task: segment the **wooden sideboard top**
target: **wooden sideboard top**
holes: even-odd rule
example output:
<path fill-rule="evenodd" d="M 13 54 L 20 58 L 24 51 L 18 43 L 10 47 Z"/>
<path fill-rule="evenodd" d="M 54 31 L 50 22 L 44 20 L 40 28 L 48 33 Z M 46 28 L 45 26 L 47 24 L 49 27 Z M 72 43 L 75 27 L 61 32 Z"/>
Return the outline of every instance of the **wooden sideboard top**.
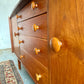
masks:
<path fill-rule="evenodd" d="M 24 6 L 28 4 L 31 0 L 20 0 L 14 9 L 10 16 L 10 18 L 11 18 L 19 12 Z"/>

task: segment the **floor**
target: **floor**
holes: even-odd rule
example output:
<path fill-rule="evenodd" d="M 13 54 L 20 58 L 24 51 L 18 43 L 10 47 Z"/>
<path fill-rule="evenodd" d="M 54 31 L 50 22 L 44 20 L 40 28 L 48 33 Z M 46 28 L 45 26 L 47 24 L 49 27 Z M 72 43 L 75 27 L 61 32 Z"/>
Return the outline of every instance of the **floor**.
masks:
<path fill-rule="evenodd" d="M 15 65 L 17 68 L 17 69 L 21 76 L 23 80 L 24 84 L 35 84 L 33 81 L 24 68 L 22 64 L 21 69 L 20 71 L 18 68 L 17 58 L 15 54 L 11 52 L 11 49 L 6 49 L 4 50 L 0 50 L 0 62 L 8 60 L 13 60 L 15 64 Z"/>

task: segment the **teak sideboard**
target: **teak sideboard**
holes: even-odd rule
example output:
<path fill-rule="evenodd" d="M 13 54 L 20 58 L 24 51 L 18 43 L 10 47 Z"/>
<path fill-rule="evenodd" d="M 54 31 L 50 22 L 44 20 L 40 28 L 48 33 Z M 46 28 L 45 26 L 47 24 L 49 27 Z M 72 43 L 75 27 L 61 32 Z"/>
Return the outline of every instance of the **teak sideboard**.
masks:
<path fill-rule="evenodd" d="M 21 68 L 21 63 L 22 63 L 29 74 L 36 84 L 84 84 L 84 39 L 84 1 L 82 0 L 20 0 L 18 4 L 13 11 L 10 17 L 9 18 L 10 34 L 11 38 L 11 42 L 12 52 L 14 52 L 16 55 L 18 59 L 18 66 L 20 70 Z"/>

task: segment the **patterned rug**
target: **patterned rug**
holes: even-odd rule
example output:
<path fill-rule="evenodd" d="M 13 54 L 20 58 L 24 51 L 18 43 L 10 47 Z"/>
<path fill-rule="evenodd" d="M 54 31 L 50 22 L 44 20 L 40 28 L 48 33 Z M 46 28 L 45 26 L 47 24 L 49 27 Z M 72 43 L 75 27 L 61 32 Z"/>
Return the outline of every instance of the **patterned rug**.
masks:
<path fill-rule="evenodd" d="M 11 60 L 7 60 L 9 61 L 0 62 L 0 84 L 23 84 L 23 82 L 20 76 L 20 75 L 17 70 L 15 66 L 13 61 Z"/>

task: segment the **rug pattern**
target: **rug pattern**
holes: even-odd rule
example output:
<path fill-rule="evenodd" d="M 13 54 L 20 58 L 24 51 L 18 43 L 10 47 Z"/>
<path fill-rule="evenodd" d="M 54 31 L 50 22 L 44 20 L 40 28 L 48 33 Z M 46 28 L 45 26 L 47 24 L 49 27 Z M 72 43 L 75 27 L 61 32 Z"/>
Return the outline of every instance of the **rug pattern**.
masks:
<path fill-rule="evenodd" d="M 15 66 L 13 61 L 12 60 L 8 60 L 8 61 L 1 62 L 0 65 L 0 84 L 23 84 L 23 82 L 20 76 L 20 75 L 17 70 Z"/>

